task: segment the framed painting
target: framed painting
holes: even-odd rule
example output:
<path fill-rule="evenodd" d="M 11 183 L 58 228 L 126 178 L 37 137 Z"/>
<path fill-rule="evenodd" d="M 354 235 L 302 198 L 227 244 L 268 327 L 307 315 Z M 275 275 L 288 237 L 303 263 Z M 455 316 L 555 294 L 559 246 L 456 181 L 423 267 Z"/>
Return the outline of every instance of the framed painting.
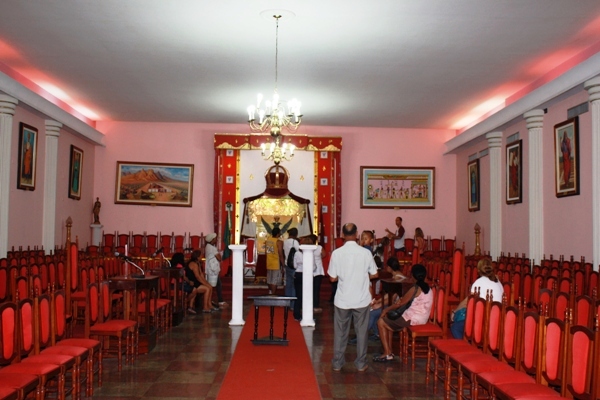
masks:
<path fill-rule="evenodd" d="M 83 156 L 84 154 L 82 150 L 75 146 L 71 145 L 70 150 L 70 157 L 69 180 L 69 188 L 68 197 L 77 200 L 81 199 L 82 176 Z"/>
<path fill-rule="evenodd" d="M 468 163 L 468 210 L 471 212 L 478 211 L 480 208 L 480 184 L 479 186 L 480 179 L 479 158 Z"/>
<path fill-rule="evenodd" d="M 506 203 L 511 204 L 522 203 L 522 141 L 518 140 L 511 143 L 506 146 Z"/>
<path fill-rule="evenodd" d="M 580 185 L 579 153 L 578 120 L 576 117 L 558 124 L 554 126 L 555 164 L 555 181 L 556 197 L 562 197 L 574 195 L 579 195 Z"/>
<path fill-rule="evenodd" d="M 160 206 L 175 206 L 192 207 L 193 165 L 189 164 L 138 163 L 134 162 L 125 162 L 117 161 L 115 204 L 155 205 Z"/>
<path fill-rule="evenodd" d="M 37 151 L 37 146 L 38 130 L 34 127 L 21 122 L 19 126 L 19 144 L 18 165 L 17 188 L 23 190 L 35 190 L 36 179 Z"/>
<path fill-rule="evenodd" d="M 360 166 L 361 197 L 360 208 L 435 208 L 435 167 L 382 167 Z"/>

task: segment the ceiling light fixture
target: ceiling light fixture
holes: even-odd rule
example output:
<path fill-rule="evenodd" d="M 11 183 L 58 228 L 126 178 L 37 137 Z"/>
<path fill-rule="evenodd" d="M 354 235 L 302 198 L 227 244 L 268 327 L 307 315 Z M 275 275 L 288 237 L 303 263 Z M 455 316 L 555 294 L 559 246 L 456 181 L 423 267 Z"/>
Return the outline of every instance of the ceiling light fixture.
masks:
<path fill-rule="evenodd" d="M 295 98 L 287 102 L 287 106 L 281 102 L 278 92 L 278 33 L 279 21 L 283 16 L 279 13 L 272 15 L 276 22 L 275 61 L 275 87 L 272 101 L 265 101 L 264 108 L 261 108 L 263 96 L 260 92 L 257 96 L 257 101 L 256 105 L 251 105 L 247 108 L 248 114 L 248 122 L 253 132 L 259 132 L 270 133 L 274 140 L 267 149 L 265 142 L 261 146 L 263 159 L 268 160 L 272 160 L 277 165 L 283 160 L 290 161 L 293 156 L 294 145 L 281 144 L 282 135 L 281 137 L 282 128 L 286 128 L 291 133 L 296 132 L 301 122 L 302 116 L 300 111 L 301 103 Z M 256 118 L 258 113 L 258 121 Z"/>

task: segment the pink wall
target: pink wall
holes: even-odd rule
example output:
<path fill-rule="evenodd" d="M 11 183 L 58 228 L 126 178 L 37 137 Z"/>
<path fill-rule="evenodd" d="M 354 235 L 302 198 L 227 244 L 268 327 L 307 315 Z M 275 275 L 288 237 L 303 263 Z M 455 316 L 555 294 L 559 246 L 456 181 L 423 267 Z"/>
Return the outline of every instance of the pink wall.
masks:
<path fill-rule="evenodd" d="M 9 248 L 13 247 L 42 246 L 43 209 L 45 174 L 45 153 L 46 147 L 45 124 L 46 119 L 31 112 L 22 106 L 18 106 L 13 119 L 12 155 L 11 166 L 9 232 Z M 89 224 L 91 220 L 92 195 L 94 172 L 95 146 L 82 138 L 70 132 L 66 129 L 61 129 L 58 142 L 57 190 L 56 197 L 56 220 L 55 245 L 63 245 L 66 239 L 65 221 L 70 215 L 74 221 L 73 230 L 73 240 L 77 236 L 85 243 L 89 240 L 90 232 Z M 38 129 L 36 186 L 34 191 L 17 190 L 18 151 L 20 122 L 24 122 Z M 82 169 L 83 178 L 82 183 L 82 197 L 79 201 L 68 198 L 69 165 L 70 161 L 70 147 L 71 143 L 84 151 L 84 157 Z"/>
<path fill-rule="evenodd" d="M 591 180 L 591 114 L 588 112 L 579 116 L 580 160 L 580 195 L 561 198 L 555 197 L 554 168 L 554 144 L 553 135 L 554 125 L 567 119 L 567 109 L 588 101 L 588 93 L 582 90 L 575 94 L 549 107 L 543 122 L 543 142 L 544 252 L 548 258 L 551 254 L 556 258 L 563 254 L 568 259 L 572 254 L 577 260 L 582 256 L 591 259 L 592 244 L 592 223 L 591 219 L 592 205 Z M 502 150 L 502 248 L 505 252 L 529 254 L 529 190 L 528 186 L 529 156 L 529 139 L 525 120 L 519 120 L 504 130 Z M 468 156 L 487 147 L 487 140 L 481 140 L 459 150 L 457 154 L 457 234 L 459 242 L 465 239 L 467 254 L 473 253 L 475 243 L 473 226 L 477 223 L 482 227 L 482 250 L 489 251 L 489 156 L 484 157 L 480 160 L 481 176 L 481 211 L 469 213 L 466 206 L 467 186 L 467 164 Z M 523 145 L 523 203 L 507 206 L 505 189 L 506 181 L 506 138 L 512 135 L 518 131 Z"/>
<path fill-rule="evenodd" d="M 97 148 L 94 196 L 100 197 L 103 205 L 100 219 L 105 231 L 140 232 L 191 232 L 195 234 L 212 230 L 213 224 L 212 197 L 214 161 L 213 138 L 214 133 L 247 133 L 249 128 L 245 125 L 194 124 L 174 123 L 146 123 L 102 122 L 96 127 L 106 135 L 106 148 Z M 342 166 L 343 188 L 343 221 L 353 221 L 362 229 L 375 229 L 377 235 L 382 235 L 386 227 L 393 229 L 395 215 L 401 215 L 411 236 L 415 227 L 422 226 L 426 235 L 454 237 L 456 220 L 454 156 L 443 156 L 444 144 L 452 135 L 451 131 L 328 127 L 305 127 L 298 134 L 343 136 Z M 195 165 L 193 204 L 192 208 L 168 207 L 157 207 L 114 204 L 116 161 L 190 163 Z M 359 207 L 360 165 L 385 166 L 436 166 L 436 208 L 432 210 L 364 210 Z"/>

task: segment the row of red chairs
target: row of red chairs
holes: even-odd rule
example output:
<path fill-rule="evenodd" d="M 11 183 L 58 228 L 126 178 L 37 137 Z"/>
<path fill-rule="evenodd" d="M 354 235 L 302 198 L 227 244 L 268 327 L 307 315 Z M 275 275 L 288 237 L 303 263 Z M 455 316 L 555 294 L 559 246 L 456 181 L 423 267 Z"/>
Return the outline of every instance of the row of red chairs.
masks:
<path fill-rule="evenodd" d="M 165 234 L 158 232 L 155 234 L 149 234 L 145 232 L 141 234 L 132 232 L 126 233 L 113 232 L 115 233 L 103 233 L 101 246 L 94 245 L 88 246 L 86 250 L 92 256 L 99 254 L 111 254 L 115 252 L 123 253 L 127 250 L 128 255 L 135 256 L 146 256 L 154 254 L 161 248 L 164 254 L 169 255 L 178 252 L 183 252 L 187 249 L 200 249 L 205 247 L 205 237 L 203 233 L 199 235 L 192 235 L 191 233 L 177 234 L 173 232 L 170 234 Z"/>
<path fill-rule="evenodd" d="M 596 399 L 600 382 L 600 335 L 597 321 L 594 328 L 573 324 L 572 313 L 564 320 L 547 316 L 547 312 L 526 311 L 525 305 L 510 305 L 506 302 L 492 302 L 490 297 L 481 297 L 477 294 L 470 294 L 468 300 L 464 339 L 433 339 L 428 342 L 427 371 L 427 382 L 433 374 L 435 390 L 438 380 L 444 384 L 444 398 L 449 399 L 454 391 L 457 397 L 477 399 L 480 391 L 486 392 L 489 398 L 496 399 L 558 398 L 564 396 L 580 399 Z"/>

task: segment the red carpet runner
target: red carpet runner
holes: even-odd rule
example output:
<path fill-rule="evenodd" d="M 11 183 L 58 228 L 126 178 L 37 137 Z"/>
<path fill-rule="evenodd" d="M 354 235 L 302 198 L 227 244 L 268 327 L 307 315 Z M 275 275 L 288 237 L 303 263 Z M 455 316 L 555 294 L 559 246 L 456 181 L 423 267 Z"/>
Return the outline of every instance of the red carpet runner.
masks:
<path fill-rule="evenodd" d="M 319 389 L 309 354 L 300 325 L 294 320 L 291 311 L 288 318 L 288 346 L 266 345 L 253 345 L 251 342 L 254 330 L 254 306 L 247 317 L 229 367 L 217 398 L 219 400 L 258 399 L 262 400 L 317 399 L 321 398 Z M 261 338 L 269 335 L 269 307 L 261 307 L 259 318 L 259 328 L 258 337 Z M 275 311 L 274 332 L 275 337 L 281 337 L 283 330 L 283 309 L 278 307 Z"/>

